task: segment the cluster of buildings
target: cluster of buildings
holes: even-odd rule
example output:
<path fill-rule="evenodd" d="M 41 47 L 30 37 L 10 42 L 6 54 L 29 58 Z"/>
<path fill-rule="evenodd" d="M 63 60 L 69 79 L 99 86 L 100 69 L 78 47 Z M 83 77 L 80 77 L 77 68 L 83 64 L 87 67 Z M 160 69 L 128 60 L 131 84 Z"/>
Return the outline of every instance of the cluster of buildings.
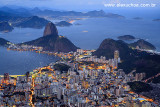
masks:
<path fill-rule="evenodd" d="M 30 77 L 22 76 L 18 76 L 17 78 L 9 76 L 8 72 L 7 74 L 6 72 L 3 77 L 0 77 L 1 88 L 0 93 L 0 105 L 1 107 L 8 106 L 22 106 L 27 105 L 25 106 L 30 106 L 31 101 L 30 100 L 31 94 L 32 82 L 32 78 Z"/>
<path fill-rule="evenodd" d="M 118 67 L 118 63 L 120 63 L 119 51 L 117 49 L 114 53 L 114 58 L 112 59 L 107 60 L 105 56 L 101 56 L 100 58 L 97 58 L 97 56 L 93 56 L 91 55 L 91 51 L 86 51 L 82 49 L 77 49 L 77 53 L 79 53 L 78 56 L 77 58 L 76 56 L 76 61 L 90 61 L 96 63 L 102 63 L 106 64 L 104 63 L 110 64 L 108 65 L 114 67 L 112 68 L 117 68 Z"/>
<path fill-rule="evenodd" d="M 118 63 L 120 63 L 119 52 L 115 51 L 113 59 L 106 60 L 103 56 L 99 58 L 92 56 L 92 51 L 89 51 L 78 49 L 77 52 L 63 53 L 55 53 L 63 59 L 55 63 L 52 63 L 48 66 L 41 68 L 36 69 L 29 73 L 25 75 L 19 76 L 13 78 L 7 74 L 0 78 L 1 83 L 0 96 L 0 106 L 20 106 L 31 107 L 29 106 L 38 107 L 50 106 L 61 107 L 65 106 L 74 107 L 92 107 L 96 106 L 111 107 L 154 107 L 156 106 L 151 99 L 144 98 L 135 93 L 130 90 L 130 86 L 126 82 L 138 81 L 144 78 L 145 74 L 135 74 L 137 75 L 129 74 L 125 74 L 123 70 L 118 68 Z M 56 69 L 54 64 L 64 64 L 63 68 L 68 68 L 65 66 L 69 66 L 69 68 L 62 71 Z"/>
<path fill-rule="evenodd" d="M 10 50 L 23 51 L 37 51 L 38 52 L 43 50 L 43 47 L 34 46 L 30 45 L 18 45 L 10 43 L 10 44 L 7 49 Z"/>

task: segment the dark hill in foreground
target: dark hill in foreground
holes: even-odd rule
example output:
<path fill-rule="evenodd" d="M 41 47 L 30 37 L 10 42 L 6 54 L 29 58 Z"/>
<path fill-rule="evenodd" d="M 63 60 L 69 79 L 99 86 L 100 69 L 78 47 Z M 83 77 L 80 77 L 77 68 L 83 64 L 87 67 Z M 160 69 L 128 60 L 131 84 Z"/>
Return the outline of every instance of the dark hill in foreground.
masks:
<path fill-rule="evenodd" d="M 98 56 L 98 57 L 102 56 L 106 56 L 107 59 L 112 58 L 113 58 L 114 54 L 115 49 L 116 50 L 119 50 L 120 54 L 120 57 L 123 59 L 127 58 L 125 57 L 130 57 L 133 52 L 133 50 L 129 48 L 127 44 L 124 42 L 120 40 L 117 41 L 112 39 L 107 39 L 103 40 L 99 47 L 95 52 L 94 55 Z"/>
<path fill-rule="evenodd" d="M 146 78 L 152 77 L 153 76 L 159 73 L 160 73 L 160 55 L 153 55 L 149 53 L 143 51 L 134 50 L 128 47 L 128 44 L 125 43 L 121 41 L 117 41 L 112 39 L 105 39 L 100 45 L 99 47 L 93 54 L 99 57 L 102 56 L 106 56 L 106 58 L 113 58 L 114 51 L 117 50 L 119 51 L 120 57 L 122 62 L 119 64 L 119 68 L 122 69 L 124 69 L 125 73 L 129 73 L 133 70 L 136 70 L 137 73 L 145 72 L 146 74 Z"/>

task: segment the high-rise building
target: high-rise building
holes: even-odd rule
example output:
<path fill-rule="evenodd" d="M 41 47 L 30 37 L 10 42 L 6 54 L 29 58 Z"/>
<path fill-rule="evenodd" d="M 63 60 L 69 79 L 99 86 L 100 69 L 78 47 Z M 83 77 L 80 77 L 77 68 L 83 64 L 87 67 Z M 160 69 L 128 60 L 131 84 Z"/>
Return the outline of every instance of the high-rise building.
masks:
<path fill-rule="evenodd" d="M 8 73 L 4 73 L 4 80 L 9 80 L 9 74 Z"/>
<path fill-rule="evenodd" d="M 136 81 L 141 81 L 144 77 L 145 79 L 146 74 L 144 73 L 136 73 L 135 78 Z"/>
<path fill-rule="evenodd" d="M 60 100 L 61 99 L 62 91 L 60 87 L 59 88 L 57 94 L 57 98 Z"/>
<path fill-rule="evenodd" d="M 77 49 L 77 52 L 81 54 L 83 54 L 83 49 Z"/>
<path fill-rule="evenodd" d="M 119 55 L 119 51 L 117 49 L 114 53 L 114 59 L 117 59 L 118 62 Z"/>

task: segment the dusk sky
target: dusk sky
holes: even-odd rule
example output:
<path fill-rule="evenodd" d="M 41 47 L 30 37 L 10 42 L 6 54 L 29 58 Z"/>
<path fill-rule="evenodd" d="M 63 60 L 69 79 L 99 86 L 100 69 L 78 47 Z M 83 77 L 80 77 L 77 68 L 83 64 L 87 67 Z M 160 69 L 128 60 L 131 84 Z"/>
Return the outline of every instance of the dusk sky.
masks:
<path fill-rule="evenodd" d="M 158 6 L 155 7 L 159 7 L 160 1 L 160 0 L 0 0 L 0 4 L 1 6 L 10 5 L 22 6 L 29 7 L 44 7 L 56 9 L 74 10 L 93 9 L 105 9 L 106 7 L 105 8 L 104 4 L 109 3 L 154 3 Z"/>

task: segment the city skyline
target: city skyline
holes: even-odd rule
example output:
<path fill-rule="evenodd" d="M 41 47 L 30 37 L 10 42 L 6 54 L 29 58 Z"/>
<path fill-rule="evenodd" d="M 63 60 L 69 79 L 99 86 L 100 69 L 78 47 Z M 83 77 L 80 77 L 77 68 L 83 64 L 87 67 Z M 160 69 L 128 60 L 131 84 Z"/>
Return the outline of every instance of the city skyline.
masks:
<path fill-rule="evenodd" d="M 160 1 L 156 0 L 82 0 L 80 1 L 72 0 L 0 0 L 0 107 L 12 106 L 15 107 L 67 107 L 158 107 L 160 104 L 160 48 L 159 36 L 160 32 L 160 20 L 159 7 Z"/>

